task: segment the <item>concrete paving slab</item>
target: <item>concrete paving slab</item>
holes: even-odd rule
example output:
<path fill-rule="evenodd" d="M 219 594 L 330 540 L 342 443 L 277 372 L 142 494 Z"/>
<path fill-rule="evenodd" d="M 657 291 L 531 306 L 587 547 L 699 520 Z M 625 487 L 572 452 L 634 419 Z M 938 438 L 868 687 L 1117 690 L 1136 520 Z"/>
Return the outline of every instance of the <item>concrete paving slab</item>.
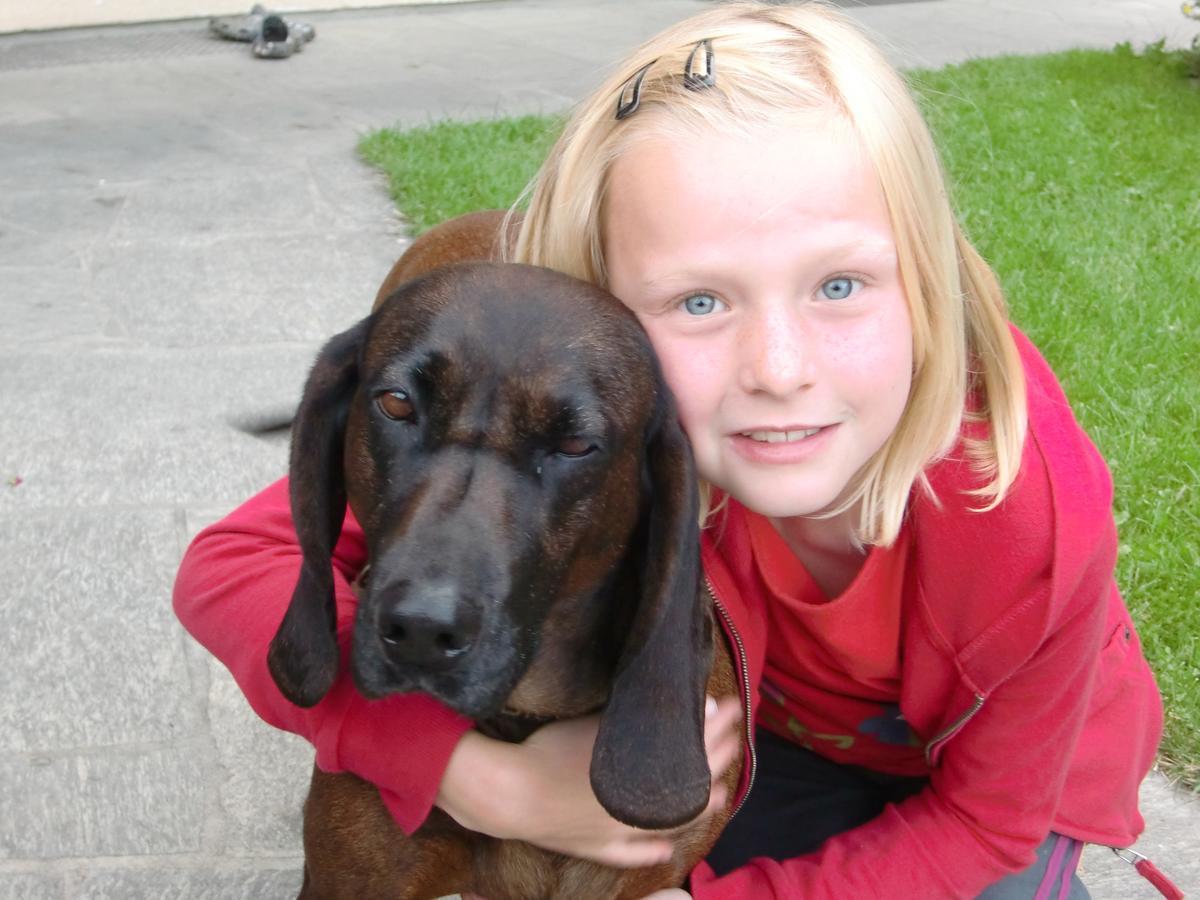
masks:
<path fill-rule="evenodd" d="M 60 874 L 37 872 L 0 874 L 0 894 L 10 900 L 61 900 L 65 895 L 65 876 Z"/>
<path fill-rule="evenodd" d="M 83 508 L 65 516 L 45 509 L 0 514 L 0 567 L 5 573 L 5 589 L 0 598 L 0 616 L 7 625 L 0 635 L 0 683 L 22 687 L 0 694 L 0 751 L 52 757 L 55 752 L 172 742 L 196 722 L 190 721 L 182 695 L 163 686 L 187 681 L 177 623 L 160 599 L 169 593 L 179 550 L 174 531 L 174 511 L 134 509 L 120 513 Z"/>
<path fill-rule="evenodd" d="M 218 788 L 221 807 L 228 826 L 223 831 L 224 853 L 231 857 L 257 857 L 262 854 L 297 854 L 301 839 L 302 805 L 307 792 L 314 756 L 312 746 L 298 737 L 272 728 L 261 721 L 249 708 L 242 693 L 227 671 L 217 662 L 210 660 L 210 683 L 207 700 L 207 713 L 221 774 Z"/>
<path fill-rule="evenodd" d="M 149 239 L 200 240 L 218 235 L 223 238 L 251 238 L 245 243 L 263 243 L 264 236 L 316 231 L 318 224 L 316 199 L 303 171 L 291 166 L 263 171 L 261 166 L 229 174 L 215 182 L 210 174 L 188 178 L 169 178 L 133 185 L 122 197 L 111 200 L 120 205 L 120 212 L 107 238 L 118 246 Z"/>
<path fill-rule="evenodd" d="M 5 192 L 0 199 L 0 265 L 43 265 L 56 267 L 73 256 L 79 256 L 109 235 L 113 224 L 121 213 L 122 198 L 89 191 L 84 192 L 43 189 L 34 190 L 14 190 Z"/>
<path fill-rule="evenodd" d="M 299 890 L 302 878 L 302 866 L 293 860 L 286 868 L 255 870 L 214 871 L 207 869 L 131 869 L 91 874 L 75 882 L 69 895 L 84 900 L 127 900 L 131 898 L 154 898 L 158 900 L 229 900 L 233 898 L 275 898 L 294 897 Z"/>
<path fill-rule="evenodd" d="M 1200 893 L 1200 867 L 1196 864 L 1200 849 L 1200 795 L 1178 789 L 1159 773 L 1151 773 L 1140 789 L 1140 802 L 1148 827 L 1135 848 L 1153 861 L 1190 897 Z M 1158 900 L 1160 894 L 1148 881 L 1137 876 L 1131 864 L 1120 859 L 1107 848 L 1087 846 L 1081 861 L 1080 872 L 1094 898 L 1110 898 L 1124 900 Z"/>
<path fill-rule="evenodd" d="M 361 243 L 352 235 L 282 233 L 266 243 L 257 236 L 215 236 L 206 241 L 184 243 L 167 239 L 145 239 L 140 248 L 153 254 L 162 265 L 149 269 L 137 265 L 127 246 L 115 243 L 95 254 L 92 264 L 93 288 L 97 301 L 115 314 L 124 335 L 136 342 L 156 346 L 221 346 L 279 341 L 318 341 L 333 335 L 358 319 L 336 312 L 354 306 L 357 313 L 368 306 L 378 281 L 374 276 L 383 262 L 376 256 L 363 257 L 360 246 L 374 236 L 364 230 Z"/>
<path fill-rule="evenodd" d="M 1126 40 L 1137 48 L 1164 38 L 1168 46 L 1181 47 L 1190 42 L 1195 30 L 1174 4 L 1152 0 L 1122 0 L 1100 4 L 1077 0 L 1057 0 L 1053 3 L 1039 3 L 1020 0 L 931 0 L 927 2 L 843 7 L 877 36 L 897 66 L 934 68 L 979 57 L 1050 52 L 1079 47 L 1106 49 Z"/>
<path fill-rule="evenodd" d="M 0 346 L 18 344 L 25 346 L 90 339 L 102 336 L 106 330 L 107 313 L 91 298 L 89 277 L 80 258 L 72 254 L 61 253 L 55 265 L 27 266 L 0 265 L 0 280 L 5 286 L 5 296 L 0 324 Z"/>
<path fill-rule="evenodd" d="M 0 432 L 0 459 L 8 477 L 21 476 L 24 483 L 2 495 L 0 511 L 91 508 L 103 518 L 104 509 L 201 503 L 244 498 L 276 478 L 286 469 L 287 441 L 246 435 L 231 424 L 241 411 L 294 406 L 320 341 L 309 344 L 263 344 L 259 346 L 168 351 L 123 349 L 112 346 L 88 347 L 67 354 L 48 348 L 0 352 L 5 372 L 5 413 L 8 421 L 25 425 Z M 44 550 L 30 548 L 31 560 L 44 557 Z M 327 322 L 328 334 L 345 326 Z"/>
<path fill-rule="evenodd" d="M 126 747 L 86 753 L 19 754 L 0 758 L 0 787 L 7 802 L 23 812 L 0 819 L 0 859 L 40 859 L 167 855 L 199 851 L 206 814 L 207 784 L 193 776 L 192 749 L 185 745 L 154 747 Z"/>

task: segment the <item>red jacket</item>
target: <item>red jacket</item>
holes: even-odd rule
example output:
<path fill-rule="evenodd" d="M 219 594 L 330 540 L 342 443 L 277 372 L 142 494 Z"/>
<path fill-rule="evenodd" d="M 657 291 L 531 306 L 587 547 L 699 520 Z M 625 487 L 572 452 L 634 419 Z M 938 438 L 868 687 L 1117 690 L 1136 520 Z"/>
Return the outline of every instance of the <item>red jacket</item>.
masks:
<path fill-rule="evenodd" d="M 929 787 L 860 827 L 834 837 L 813 854 L 781 863 L 760 859 L 719 879 L 702 863 L 690 882 L 696 899 L 740 897 L 974 897 L 990 884 L 1033 863 L 1036 848 L 1052 830 L 1088 842 L 1128 847 L 1144 827 L 1137 809 L 1137 788 L 1153 762 L 1163 718 L 1158 692 L 1113 576 L 1117 545 L 1109 474 L 1097 451 L 1079 427 L 1049 367 L 1024 336 L 1016 334 L 1028 384 L 1029 429 L 1018 479 L 1002 504 L 988 513 L 972 513 L 962 491 L 978 483 L 960 453 L 936 464 L 927 473 L 941 506 L 916 491 L 907 519 L 912 538 L 902 613 L 901 711 L 914 732 L 923 737 L 932 770 Z M 751 683 L 761 674 L 766 642 L 744 515 L 731 503 L 721 541 L 704 541 L 704 566 L 715 595 L 739 626 Z"/>
<path fill-rule="evenodd" d="M 1032 345 L 1017 334 L 1028 384 L 1030 426 L 1020 476 L 1004 503 L 990 513 L 971 513 L 961 491 L 975 480 L 958 455 L 937 463 L 927 472 L 941 506 L 916 491 L 910 510 L 911 545 L 902 619 L 902 711 L 913 730 L 925 739 L 932 772 L 929 787 L 865 825 L 833 838 L 816 853 L 782 863 L 758 860 L 718 880 L 703 863 L 691 877 L 694 897 L 972 897 L 995 881 L 1034 862 L 1034 851 L 1050 831 L 1113 846 L 1129 846 L 1144 827 L 1136 807 L 1138 785 L 1151 766 L 1161 727 L 1161 703 L 1127 611 L 1112 579 L 1117 540 L 1111 513 L 1111 482 L 1102 459 L 1077 424 L 1053 375 Z M 420 694 L 369 702 L 358 696 L 344 670 L 328 697 L 309 711 L 284 701 L 266 670 L 266 650 L 291 595 L 301 559 L 289 513 L 286 481 L 280 481 L 198 536 L 183 559 L 175 590 L 175 610 L 186 628 L 230 669 L 256 712 L 269 723 L 310 739 L 323 770 L 353 772 L 375 784 L 402 829 L 415 831 L 432 807 L 448 757 L 470 722 Z M 723 527 L 706 529 L 703 541 L 704 568 L 742 673 L 744 699 L 756 703 L 766 638 L 745 527 L 738 504 L 730 504 Z M 362 531 L 350 515 L 335 552 L 339 640 L 346 660 L 355 601 L 348 584 L 366 562 Z M 753 777 L 753 750 L 748 742 L 743 792 Z"/>

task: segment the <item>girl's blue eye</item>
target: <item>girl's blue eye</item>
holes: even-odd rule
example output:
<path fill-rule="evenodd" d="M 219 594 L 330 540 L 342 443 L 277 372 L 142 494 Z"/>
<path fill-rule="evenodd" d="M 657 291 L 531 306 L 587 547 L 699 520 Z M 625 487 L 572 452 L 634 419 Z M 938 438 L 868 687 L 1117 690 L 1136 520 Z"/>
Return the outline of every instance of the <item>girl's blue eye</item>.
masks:
<path fill-rule="evenodd" d="M 841 300 L 845 299 L 854 293 L 855 287 L 859 282 L 855 279 L 842 277 L 831 279 L 821 285 L 821 292 L 827 299 L 834 300 Z"/>
<path fill-rule="evenodd" d="M 717 298 L 710 294 L 703 293 L 699 293 L 687 297 L 683 302 L 683 306 L 689 314 L 696 316 L 705 316 L 716 310 L 721 303 Z"/>

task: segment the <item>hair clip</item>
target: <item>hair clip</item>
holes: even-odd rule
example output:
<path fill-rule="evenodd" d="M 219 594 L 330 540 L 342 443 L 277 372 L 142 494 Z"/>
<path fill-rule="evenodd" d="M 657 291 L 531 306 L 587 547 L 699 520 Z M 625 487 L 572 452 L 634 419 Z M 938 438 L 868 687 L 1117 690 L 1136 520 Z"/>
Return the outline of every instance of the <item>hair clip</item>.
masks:
<path fill-rule="evenodd" d="M 697 43 L 690 53 L 686 62 L 683 77 L 685 88 L 696 91 L 715 86 L 714 57 L 711 39 L 704 39 Z M 696 67 L 698 50 L 704 48 L 703 66 L 699 71 Z"/>
<path fill-rule="evenodd" d="M 686 61 L 683 74 L 683 83 L 687 89 L 695 91 L 703 90 L 715 86 L 714 56 L 711 39 L 703 39 L 693 47 Z M 615 119 L 621 120 L 630 116 L 639 109 L 642 85 L 647 71 L 658 61 L 657 58 L 638 69 L 623 86 L 619 94 Z M 703 47 L 704 53 L 703 58 L 697 59 L 699 52 Z"/>
<path fill-rule="evenodd" d="M 657 58 L 642 66 L 625 84 L 619 93 L 616 115 L 616 119 L 621 120 L 633 114 L 639 108 L 642 83 L 649 69 L 657 62 Z"/>

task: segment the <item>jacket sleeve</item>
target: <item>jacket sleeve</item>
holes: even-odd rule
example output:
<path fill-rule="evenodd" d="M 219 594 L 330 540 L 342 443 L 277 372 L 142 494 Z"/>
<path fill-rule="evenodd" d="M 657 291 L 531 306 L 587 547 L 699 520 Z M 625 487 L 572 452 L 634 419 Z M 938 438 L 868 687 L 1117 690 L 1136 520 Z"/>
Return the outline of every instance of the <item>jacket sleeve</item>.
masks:
<path fill-rule="evenodd" d="M 174 607 L 178 618 L 191 635 L 227 667 L 257 714 L 272 726 L 298 734 L 315 745 L 317 765 L 326 772 L 350 772 L 377 786 L 388 809 L 406 834 L 418 829 L 432 808 L 449 756 L 472 722 L 422 694 L 396 695 L 377 701 L 368 701 L 355 689 L 346 664 L 357 601 L 349 584 L 367 561 L 363 532 L 349 511 L 333 557 L 340 657 L 340 672 L 329 694 L 310 710 L 297 707 L 281 696 L 266 665 L 267 649 L 289 603 L 298 575 L 301 555 L 290 513 L 287 478 L 261 492 L 222 520 L 200 532 L 185 553 L 174 585 Z"/>

